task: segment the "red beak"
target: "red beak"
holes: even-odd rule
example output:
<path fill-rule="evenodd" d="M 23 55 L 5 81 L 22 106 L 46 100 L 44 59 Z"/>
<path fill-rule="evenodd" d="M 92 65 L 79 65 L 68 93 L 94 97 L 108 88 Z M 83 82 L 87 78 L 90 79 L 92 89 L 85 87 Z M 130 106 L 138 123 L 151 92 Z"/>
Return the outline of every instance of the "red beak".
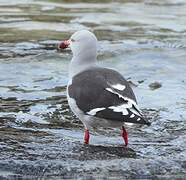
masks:
<path fill-rule="evenodd" d="M 58 46 L 58 49 L 67 49 L 65 48 L 69 47 L 71 41 L 70 40 L 66 40 L 61 42 L 60 42 Z"/>

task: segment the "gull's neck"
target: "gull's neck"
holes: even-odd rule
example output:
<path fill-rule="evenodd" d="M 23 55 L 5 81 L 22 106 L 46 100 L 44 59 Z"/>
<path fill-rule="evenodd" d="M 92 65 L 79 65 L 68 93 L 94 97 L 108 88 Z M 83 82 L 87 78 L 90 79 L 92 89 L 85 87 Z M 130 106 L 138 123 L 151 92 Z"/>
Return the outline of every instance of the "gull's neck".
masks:
<path fill-rule="evenodd" d="M 83 53 L 79 53 L 78 55 L 74 56 L 73 57 L 70 63 L 69 70 L 69 78 L 72 79 L 72 77 L 83 71 L 92 67 L 95 67 L 96 65 L 96 61 L 97 61 L 96 57 L 96 53 L 91 53 L 91 51 L 86 51 L 86 54 L 85 52 Z"/>

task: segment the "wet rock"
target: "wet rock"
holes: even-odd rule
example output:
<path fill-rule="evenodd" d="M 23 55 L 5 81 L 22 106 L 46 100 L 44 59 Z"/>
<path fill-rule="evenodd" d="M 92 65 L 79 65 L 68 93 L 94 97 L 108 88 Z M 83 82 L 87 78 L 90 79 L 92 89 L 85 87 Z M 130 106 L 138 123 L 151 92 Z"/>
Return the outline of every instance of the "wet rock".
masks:
<path fill-rule="evenodd" d="M 23 112 L 27 112 L 29 111 L 29 107 L 34 104 L 32 103 L 34 102 L 23 101 L 25 100 L 21 101 L 19 101 L 14 97 L 10 97 L 12 98 L 5 98 L 7 99 L 1 98 L 0 99 L 0 112 L 17 112 L 21 111 Z"/>
<path fill-rule="evenodd" d="M 151 90 L 155 90 L 161 88 L 162 86 L 163 85 L 159 82 L 155 82 L 150 84 L 149 85 L 149 86 Z"/>
<path fill-rule="evenodd" d="M 40 41 L 39 44 L 40 44 L 44 47 L 42 48 L 48 50 L 53 50 L 57 49 L 58 45 L 60 41 L 51 40 L 48 40 L 44 41 Z"/>
<path fill-rule="evenodd" d="M 146 80 L 138 80 L 139 85 L 140 84 L 144 82 Z"/>
<path fill-rule="evenodd" d="M 56 87 L 49 89 L 44 89 L 44 91 L 53 92 L 62 92 L 66 90 L 66 86 L 56 86 Z M 40 81 L 44 80 L 42 78 L 41 80 L 37 80 L 37 82 Z"/>
<path fill-rule="evenodd" d="M 40 49 L 42 46 L 38 44 L 31 42 L 20 42 L 22 43 L 17 43 L 15 46 L 15 47 L 18 51 L 19 49 L 22 50 L 27 50 L 36 49 Z"/>
<path fill-rule="evenodd" d="M 138 85 L 133 82 L 134 81 L 128 80 L 129 85 L 132 87 L 137 87 Z"/>
<path fill-rule="evenodd" d="M 78 159 L 82 161 L 87 160 L 102 160 L 118 158 L 136 158 L 136 154 L 135 151 L 130 148 L 128 148 L 124 146 L 113 146 L 89 145 L 85 145 L 79 148 L 77 148 L 72 152 L 78 152 L 76 155 L 76 159 L 78 156 Z"/>

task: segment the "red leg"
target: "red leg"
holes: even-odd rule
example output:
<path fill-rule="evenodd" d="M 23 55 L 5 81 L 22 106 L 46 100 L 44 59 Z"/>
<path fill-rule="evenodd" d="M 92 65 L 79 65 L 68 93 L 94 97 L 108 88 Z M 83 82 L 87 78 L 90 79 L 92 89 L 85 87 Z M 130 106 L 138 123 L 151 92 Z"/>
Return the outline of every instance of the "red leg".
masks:
<path fill-rule="evenodd" d="M 128 144 L 128 134 L 125 128 L 124 127 L 123 125 L 122 128 L 122 136 L 124 140 L 125 144 L 126 147 Z"/>
<path fill-rule="evenodd" d="M 84 142 L 85 144 L 89 144 L 89 136 L 90 138 L 89 134 L 89 130 L 87 129 L 85 129 Z"/>

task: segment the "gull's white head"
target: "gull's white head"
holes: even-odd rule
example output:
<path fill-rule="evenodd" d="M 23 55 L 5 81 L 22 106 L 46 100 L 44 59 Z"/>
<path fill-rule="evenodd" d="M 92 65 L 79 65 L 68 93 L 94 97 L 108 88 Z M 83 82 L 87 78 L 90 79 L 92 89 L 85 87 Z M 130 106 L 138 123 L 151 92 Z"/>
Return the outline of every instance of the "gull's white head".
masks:
<path fill-rule="evenodd" d="M 64 41 L 59 44 L 59 49 L 64 49 L 68 47 L 70 47 L 72 51 L 73 55 L 73 57 L 69 66 L 69 77 L 71 78 L 77 74 L 91 67 L 92 67 L 96 66 L 97 48 L 97 39 L 95 35 L 89 31 L 87 30 L 82 30 L 74 33 L 69 40 Z"/>
<path fill-rule="evenodd" d="M 85 58 L 95 58 L 96 60 L 97 52 L 97 39 L 95 35 L 89 31 L 87 30 L 81 30 L 76 32 L 69 38 L 71 39 L 64 41 L 59 44 L 59 48 L 62 49 L 66 49 L 64 48 L 70 47 L 72 51 L 73 55 L 73 57 L 78 58 L 84 59 Z"/>

